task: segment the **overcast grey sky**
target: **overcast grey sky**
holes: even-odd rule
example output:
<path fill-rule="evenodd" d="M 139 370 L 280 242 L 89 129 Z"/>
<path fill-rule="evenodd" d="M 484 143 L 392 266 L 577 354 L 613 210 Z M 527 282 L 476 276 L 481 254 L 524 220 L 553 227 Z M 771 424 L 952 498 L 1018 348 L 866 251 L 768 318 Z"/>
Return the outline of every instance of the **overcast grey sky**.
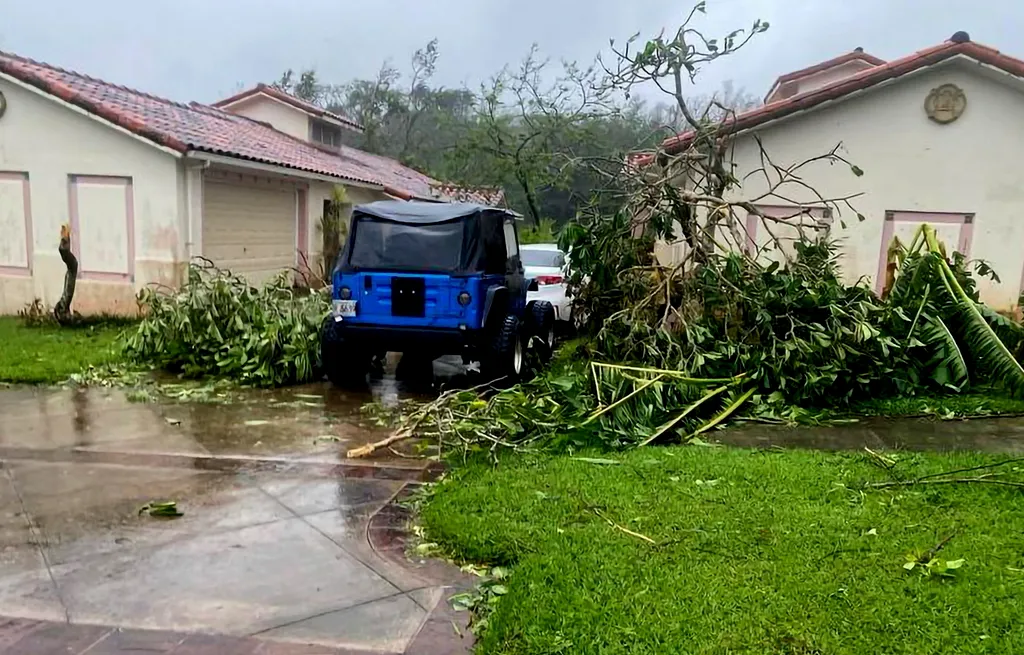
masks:
<path fill-rule="evenodd" d="M 663 27 L 677 26 L 693 4 L 688 0 L 181 0 L 0 0 L 0 48 L 177 100 L 210 102 L 260 81 L 273 81 L 285 68 L 315 67 L 323 81 L 337 82 L 372 76 L 386 58 L 405 71 L 411 54 L 433 37 L 439 38 L 441 54 L 435 81 L 448 86 L 475 85 L 506 64 L 521 59 L 534 41 L 550 57 L 589 60 L 614 37 L 621 41 L 638 30 L 649 36 Z M 1024 58 L 1024 1 L 1008 0 L 707 0 L 708 15 L 701 24 L 710 33 L 723 33 L 759 18 L 770 21 L 772 28 L 738 56 L 717 62 L 702 79 L 708 91 L 729 80 L 761 96 L 776 76 L 862 46 L 867 51 L 888 60 L 940 42 L 959 29 L 970 32 L 972 39 Z"/>

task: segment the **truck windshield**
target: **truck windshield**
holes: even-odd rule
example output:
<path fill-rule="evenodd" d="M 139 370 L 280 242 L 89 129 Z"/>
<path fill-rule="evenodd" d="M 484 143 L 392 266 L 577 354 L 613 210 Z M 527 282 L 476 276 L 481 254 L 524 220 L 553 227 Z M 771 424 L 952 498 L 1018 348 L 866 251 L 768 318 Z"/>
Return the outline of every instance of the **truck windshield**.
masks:
<path fill-rule="evenodd" d="M 356 224 L 349 262 L 350 267 L 363 269 L 445 271 L 456 271 L 460 269 L 462 255 L 463 223 L 459 221 L 418 225 L 412 225 L 364 218 L 360 218 Z"/>

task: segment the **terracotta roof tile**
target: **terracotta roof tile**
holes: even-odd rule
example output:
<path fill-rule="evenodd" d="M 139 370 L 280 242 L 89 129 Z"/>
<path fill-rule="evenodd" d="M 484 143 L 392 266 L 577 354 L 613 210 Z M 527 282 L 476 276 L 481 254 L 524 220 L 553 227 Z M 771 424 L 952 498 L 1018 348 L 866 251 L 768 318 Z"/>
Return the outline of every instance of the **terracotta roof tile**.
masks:
<path fill-rule="evenodd" d="M 436 183 L 433 188 L 440 195 L 448 198 L 456 202 L 478 204 L 493 207 L 506 207 L 506 199 L 504 190 L 497 187 L 469 187 L 446 183 Z"/>
<path fill-rule="evenodd" d="M 860 50 L 855 50 L 850 52 L 802 69 L 785 74 L 779 77 L 773 86 L 777 86 L 787 82 L 793 81 L 854 61 L 862 61 L 873 66 L 885 65 L 886 61 Z"/>
<path fill-rule="evenodd" d="M 951 40 L 898 59 L 864 70 L 826 86 L 781 100 L 738 114 L 721 125 L 722 134 L 745 130 L 822 104 L 957 56 L 962 55 L 1020 77 L 1024 77 L 1024 61 L 1004 54 L 993 48 L 965 40 Z M 662 147 L 670 154 L 678 153 L 686 148 L 694 138 L 694 133 L 690 131 L 669 138 L 662 143 Z M 636 165 L 648 165 L 655 155 L 648 153 L 630 158 L 630 162 Z"/>
<path fill-rule="evenodd" d="M 212 104 L 213 107 L 224 108 L 237 102 L 259 94 L 264 94 L 315 116 L 330 118 L 342 123 L 355 131 L 363 132 L 363 126 L 357 122 L 342 115 L 332 112 L 280 90 L 272 86 L 261 83 L 255 86 Z"/>
<path fill-rule="evenodd" d="M 321 150 L 311 144 L 292 137 L 256 121 L 214 107 L 196 103 L 184 104 L 0 51 L 0 72 L 66 101 L 157 144 L 182 153 L 194 150 L 271 164 L 322 175 L 380 186 L 387 192 L 401 198 L 436 198 L 431 186 L 436 181 L 393 160 L 349 148 L 342 148 L 340 155 Z"/>

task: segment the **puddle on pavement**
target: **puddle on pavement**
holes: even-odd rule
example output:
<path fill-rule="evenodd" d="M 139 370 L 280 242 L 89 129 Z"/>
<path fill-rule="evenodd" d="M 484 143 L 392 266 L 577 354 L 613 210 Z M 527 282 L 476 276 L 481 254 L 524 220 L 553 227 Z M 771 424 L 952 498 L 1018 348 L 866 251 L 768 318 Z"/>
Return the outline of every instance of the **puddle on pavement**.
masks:
<path fill-rule="evenodd" d="M 761 448 L 769 447 L 800 448 L 827 450 L 859 450 L 865 447 L 883 450 L 954 451 L 958 450 L 1016 454 L 1024 454 L 1024 418 L 995 418 L 963 421 L 953 420 L 947 421 L 925 418 L 891 419 L 873 418 L 842 425 L 815 427 L 766 425 L 751 423 L 734 426 L 717 433 L 714 440 L 725 445 Z"/>
<path fill-rule="evenodd" d="M 390 405 L 422 393 L 425 387 L 399 383 L 392 371 L 361 392 L 343 391 L 322 383 L 284 389 L 231 391 L 229 402 L 172 401 L 133 402 L 119 389 L 12 387 L 0 391 L 0 615 L 123 627 L 252 635 L 368 651 L 403 651 L 431 609 L 411 593 L 437 589 L 419 574 L 381 559 L 367 540 L 369 519 L 412 479 L 418 479 L 427 461 L 400 460 L 386 451 L 367 465 L 355 466 L 344 459 L 347 449 L 387 436 L 388 430 L 372 426 L 359 409 L 371 399 Z M 154 518 L 138 511 L 146 502 L 173 500 L 185 515 L 172 519 Z M 375 620 L 343 608 L 372 608 Z"/>
<path fill-rule="evenodd" d="M 371 380 L 367 388 L 355 391 L 341 390 L 325 382 L 272 390 L 231 390 L 224 401 L 210 402 L 157 399 L 151 402 L 130 402 L 131 395 L 118 390 L 98 388 L 57 389 L 14 387 L 0 391 L 0 446 L 30 449 L 75 449 L 93 452 L 145 453 L 310 459 L 325 462 L 338 462 L 349 449 L 384 438 L 390 431 L 374 425 L 359 409 L 371 400 L 393 407 L 405 398 L 428 398 L 432 388 L 430 380 L 397 381 L 395 377 L 395 359 L 391 360 L 383 377 Z M 459 363 L 440 360 L 435 365 L 434 384 L 450 380 L 462 371 Z M 394 459 L 397 455 L 384 451 L 373 456 L 373 460 Z"/>

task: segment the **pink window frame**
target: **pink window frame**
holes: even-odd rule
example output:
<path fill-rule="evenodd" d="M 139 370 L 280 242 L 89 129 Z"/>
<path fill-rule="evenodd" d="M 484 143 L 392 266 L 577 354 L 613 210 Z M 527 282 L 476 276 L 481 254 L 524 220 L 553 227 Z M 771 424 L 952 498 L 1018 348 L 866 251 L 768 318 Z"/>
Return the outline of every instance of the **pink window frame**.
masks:
<path fill-rule="evenodd" d="M 23 267 L 17 266 L 0 266 L 0 274 L 5 275 L 31 276 L 33 269 L 33 224 L 31 204 L 30 178 L 28 172 L 0 171 L 0 180 L 16 181 L 21 180 L 23 192 L 23 210 L 25 223 L 26 243 L 26 257 L 27 265 Z"/>
<path fill-rule="evenodd" d="M 820 214 L 819 220 L 831 225 L 833 217 L 831 208 L 809 205 L 758 205 L 756 207 L 766 215 L 781 218 L 795 217 L 804 214 L 817 218 L 816 214 Z M 746 250 L 748 254 L 754 254 L 757 248 L 756 240 L 759 218 L 756 214 L 748 213 L 745 224 L 746 234 Z"/>
<path fill-rule="evenodd" d="M 72 238 L 72 250 L 79 262 L 79 279 L 105 281 L 133 282 L 135 278 L 134 203 L 133 182 L 132 177 L 87 175 L 71 174 L 68 181 L 69 210 Z M 80 227 L 77 184 L 81 182 L 114 186 L 121 185 L 125 188 L 127 252 L 128 273 L 114 273 L 103 271 L 90 271 L 87 267 L 88 260 L 80 253 Z"/>
<path fill-rule="evenodd" d="M 975 213 L 971 212 L 931 212 L 900 210 L 886 210 L 881 240 L 876 285 L 876 292 L 881 294 L 884 288 L 889 246 L 892 240 L 897 222 L 908 223 L 928 223 L 961 224 L 957 247 L 957 251 L 969 258 L 973 237 Z"/>

